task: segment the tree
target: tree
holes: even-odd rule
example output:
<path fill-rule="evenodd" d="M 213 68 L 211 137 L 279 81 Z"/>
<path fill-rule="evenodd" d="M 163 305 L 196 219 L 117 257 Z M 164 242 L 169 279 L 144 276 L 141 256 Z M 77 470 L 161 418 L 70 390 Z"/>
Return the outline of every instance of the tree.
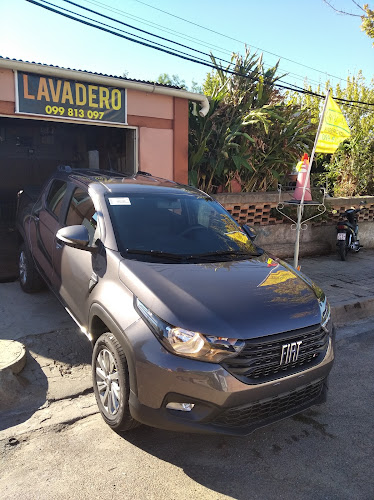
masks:
<path fill-rule="evenodd" d="M 362 31 L 364 31 L 370 38 L 374 38 L 374 11 L 370 8 L 368 4 L 364 4 L 362 7 L 356 0 L 352 0 L 352 3 L 362 12 L 358 13 L 354 13 L 341 10 L 333 6 L 329 0 L 324 0 L 325 3 L 335 11 L 341 14 L 347 15 L 355 17 L 360 17 L 362 22 L 361 27 Z M 374 41 L 373 46 L 374 48 Z"/>
<path fill-rule="evenodd" d="M 244 191 L 253 191 L 275 189 L 276 183 L 290 171 L 301 155 L 312 142 L 314 128 L 310 121 L 308 112 L 300 111 L 300 106 L 285 103 L 283 97 L 275 87 L 276 81 L 283 76 L 277 76 L 278 65 L 265 71 L 261 57 L 246 50 L 245 55 L 233 54 L 229 65 L 224 69 L 211 57 L 216 69 L 207 74 L 203 87 L 204 93 L 210 96 L 210 109 L 206 118 L 190 114 L 189 153 L 189 171 L 191 183 L 208 192 L 215 192 L 220 189 L 231 190 L 234 181 Z"/>
<path fill-rule="evenodd" d="M 339 102 L 340 107 L 347 121 L 351 131 L 351 136 L 349 140 L 344 141 L 333 155 L 317 155 L 317 160 L 320 180 L 323 184 L 327 181 L 335 196 L 374 195 L 374 111 L 369 106 Z M 374 79 L 368 84 L 360 70 L 357 75 L 348 77 L 343 89 L 339 84 L 331 90 L 330 82 L 326 82 L 325 89 L 330 88 L 334 97 L 351 101 L 368 102 L 374 102 Z M 290 93 L 288 97 L 292 103 L 298 103 L 302 109 L 310 109 L 312 116 L 312 121 L 317 125 L 323 102 L 316 97 L 303 94 Z M 321 94 L 321 88 L 319 87 L 313 92 Z M 309 85 L 306 90 L 313 91 Z M 317 170 L 313 167 L 312 173 Z"/>
<path fill-rule="evenodd" d="M 157 82 L 164 85 L 169 85 L 182 88 L 183 89 L 188 90 L 195 93 L 201 93 L 202 89 L 201 85 L 193 79 L 191 83 L 191 88 L 188 87 L 184 79 L 180 79 L 179 75 L 174 74 L 170 77 L 168 73 L 163 73 L 158 76 Z"/>
<path fill-rule="evenodd" d="M 164 85 L 168 85 L 178 87 L 185 89 L 187 89 L 187 86 L 185 80 L 181 79 L 178 75 L 174 74 L 170 76 L 166 73 L 161 73 L 163 74 L 160 74 L 157 80 L 157 82 Z"/>
<path fill-rule="evenodd" d="M 374 11 L 369 8 L 368 4 L 364 4 L 363 8 L 365 12 L 367 14 L 361 17 L 362 21 L 361 29 L 371 38 L 373 39 L 374 37 Z M 373 43 L 373 48 L 374 46 L 374 41 Z"/>

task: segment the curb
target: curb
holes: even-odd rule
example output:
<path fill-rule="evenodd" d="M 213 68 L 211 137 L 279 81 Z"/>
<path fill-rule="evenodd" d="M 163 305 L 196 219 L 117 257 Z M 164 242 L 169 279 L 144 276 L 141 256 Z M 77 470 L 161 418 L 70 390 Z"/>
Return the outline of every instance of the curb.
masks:
<path fill-rule="evenodd" d="M 336 305 L 331 305 L 332 316 L 333 322 L 336 326 L 342 326 L 352 322 L 368 318 L 374 314 L 374 297 L 370 297 L 365 299 L 359 300 L 355 302 L 351 301 L 347 301 Z"/>
<path fill-rule="evenodd" d="M 16 375 L 21 372 L 24 367 L 26 363 L 26 350 L 25 346 L 21 343 L 16 341 L 10 340 L 0 340 L 0 372 L 10 369 L 12 373 Z"/>

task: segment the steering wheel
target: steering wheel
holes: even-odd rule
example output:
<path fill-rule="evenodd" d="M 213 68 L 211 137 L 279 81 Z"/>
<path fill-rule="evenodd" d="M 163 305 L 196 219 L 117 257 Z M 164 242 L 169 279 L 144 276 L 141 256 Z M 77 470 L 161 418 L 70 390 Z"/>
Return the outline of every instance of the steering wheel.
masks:
<path fill-rule="evenodd" d="M 200 225 L 192 225 L 187 228 L 180 233 L 179 236 L 184 237 L 191 233 L 192 232 L 198 230 L 205 230 L 206 228 Z"/>

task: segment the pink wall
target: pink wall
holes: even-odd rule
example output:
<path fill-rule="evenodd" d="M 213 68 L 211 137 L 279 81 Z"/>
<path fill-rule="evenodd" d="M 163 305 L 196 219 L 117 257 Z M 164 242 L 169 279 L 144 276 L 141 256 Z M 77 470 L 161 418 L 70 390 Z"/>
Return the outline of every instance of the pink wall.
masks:
<path fill-rule="evenodd" d="M 6 69 L 0 69 L 0 101 L 8 101 L 15 102 L 15 93 L 14 74 L 12 70 Z"/>
<path fill-rule="evenodd" d="M 150 173 L 154 175 L 168 179 L 173 179 L 173 130 L 147 128 L 143 127 L 139 129 L 139 169 Z"/>
<path fill-rule="evenodd" d="M 166 119 L 173 119 L 173 97 L 169 96 L 155 94 L 132 90 L 127 90 L 127 111 L 128 115 L 145 116 Z"/>

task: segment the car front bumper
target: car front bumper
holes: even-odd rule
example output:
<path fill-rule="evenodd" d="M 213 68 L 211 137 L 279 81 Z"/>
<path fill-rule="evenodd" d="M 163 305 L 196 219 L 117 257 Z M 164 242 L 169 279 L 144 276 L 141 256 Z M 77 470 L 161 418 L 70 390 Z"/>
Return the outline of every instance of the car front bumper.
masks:
<path fill-rule="evenodd" d="M 188 432 L 217 433 L 232 435 L 245 435 L 260 427 L 303 411 L 313 405 L 323 403 L 326 399 L 328 375 L 332 367 L 334 356 L 334 342 L 331 334 L 327 351 L 322 361 L 317 365 L 294 374 L 256 385 L 247 384 L 240 381 L 219 364 L 207 363 L 177 356 L 170 353 L 160 344 L 141 319 L 126 332 L 133 347 L 133 367 L 135 374 L 130 392 L 129 405 L 132 416 L 138 421 L 147 425 L 163 429 Z M 182 411 L 166 408 L 167 404 L 173 402 L 194 404 L 192 411 Z"/>

